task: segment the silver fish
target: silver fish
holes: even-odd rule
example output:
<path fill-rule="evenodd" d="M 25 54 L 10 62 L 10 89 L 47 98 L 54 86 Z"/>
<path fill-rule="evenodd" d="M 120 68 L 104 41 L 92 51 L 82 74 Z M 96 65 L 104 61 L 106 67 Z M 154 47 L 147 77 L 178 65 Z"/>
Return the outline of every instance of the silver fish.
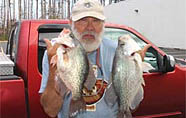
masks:
<path fill-rule="evenodd" d="M 57 64 L 57 72 L 56 77 L 57 81 L 61 80 L 60 81 L 65 85 L 67 89 L 71 91 L 72 95 L 71 106 L 72 106 L 70 112 L 75 112 L 81 108 L 77 108 L 79 107 L 84 107 L 85 109 L 85 103 L 81 103 L 85 101 L 83 101 L 82 94 L 83 86 L 85 82 L 88 75 L 89 69 L 89 67 L 87 55 L 84 49 L 78 40 L 73 37 L 70 30 L 66 29 L 65 28 L 56 40 L 56 44 L 57 43 L 61 44 L 57 50 L 56 55 L 52 57 L 51 62 L 50 62 L 52 65 Z M 64 88 L 63 90 L 59 89 L 62 94 L 60 95 L 64 96 Z M 82 101 L 78 103 L 80 104 L 80 106 L 79 106 L 77 101 Z M 59 87 L 60 86 L 60 82 L 57 83 L 59 83 Z"/>
<path fill-rule="evenodd" d="M 113 61 L 112 76 L 112 82 L 114 89 L 115 92 L 118 97 L 119 107 L 118 117 L 121 118 L 132 118 L 132 115 L 130 111 L 132 103 L 135 98 L 135 96 L 139 90 L 140 89 L 142 89 L 142 85 L 145 85 L 143 77 L 142 63 L 142 59 L 139 53 L 136 53 L 137 51 L 141 49 L 133 39 L 128 35 L 123 35 L 125 36 L 120 37 L 118 42 L 118 46 L 116 50 L 115 56 Z"/>

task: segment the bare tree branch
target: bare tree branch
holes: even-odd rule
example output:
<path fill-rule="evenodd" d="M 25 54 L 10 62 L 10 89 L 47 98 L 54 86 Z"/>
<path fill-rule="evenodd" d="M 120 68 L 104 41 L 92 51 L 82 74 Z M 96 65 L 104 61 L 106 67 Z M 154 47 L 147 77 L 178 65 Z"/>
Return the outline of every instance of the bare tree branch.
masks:
<path fill-rule="evenodd" d="M 33 0 L 31 0 L 30 13 L 30 18 L 33 19 Z"/>
<path fill-rule="evenodd" d="M 23 0 L 18 0 L 18 4 L 19 14 L 19 20 L 23 19 L 22 18 L 22 6 L 21 8 L 22 4 L 21 6 L 22 2 L 21 1 Z"/>
<path fill-rule="evenodd" d="M 38 0 L 36 0 L 36 19 L 38 19 Z"/>
<path fill-rule="evenodd" d="M 27 9 L 27 18 L 30 19 L 30 0 L 28 0 L 27 4 L 28 2 Z"/>

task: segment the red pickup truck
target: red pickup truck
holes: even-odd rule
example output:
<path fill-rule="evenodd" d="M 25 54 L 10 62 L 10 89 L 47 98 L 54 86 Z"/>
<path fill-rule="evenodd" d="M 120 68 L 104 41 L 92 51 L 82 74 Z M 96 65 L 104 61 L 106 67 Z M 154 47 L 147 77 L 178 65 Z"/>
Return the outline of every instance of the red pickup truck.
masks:
<path fill-rule="evenodd" d="M 14 74 L 10 75 L 0 75 L 0 118 L 41 118 L 48 117 L 44 112 L 40 104 L 40 96 L 38 93 L 40 86 L 42 74 L 42 62 L 43 54 L 46 48 L 46 46 L 42 39 L 46 38 L 50 39 L 58 36 L 59 32 L 65 27 L 69 27 L 67 20 L 25 20 L 20 22 L 16 22 L 14 26 L 11 31 L 8 42 L 7 47 L 6 53 L 14 63 Z M 164 117 L 169 118 L 173 117 L 180 118 L 185 118 L 185 100 L 186 102 L 185 93 L 186 67 L 184 62 L 181 64 L 177 64 L 175 59 L 171 56 L 165 53 L 153 44 L 138 32 L 131 28 L 126 26 L 106 23 L 106 26 L 104 36 L 113 40 L 117 40 L 118 36 L 125 34 L 130 34 L 137 43 L 142 47 L 147 44 L 151 44 L 152 46 L 147 52 L 145 57 L 145 61 L 151 64 L 155 69 L 150 71 L 150 73 L 144 73 L 144 77 L 146 85 L 144 88 L 144 98 L 137 110 L 132 114 L 136 118 L 153 118 Z"/>

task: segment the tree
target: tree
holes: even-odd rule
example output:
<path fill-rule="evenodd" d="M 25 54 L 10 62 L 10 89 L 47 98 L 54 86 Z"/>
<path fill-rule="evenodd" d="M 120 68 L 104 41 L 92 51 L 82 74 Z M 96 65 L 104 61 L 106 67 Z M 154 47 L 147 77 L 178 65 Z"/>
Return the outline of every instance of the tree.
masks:
<path fill-rule="evenodd" d="M 36 0 L 36 19 L 38 19 L 38 0 Z"/>
<path fill-rule="evenodd" d="M 109 4 L 113 3 L 112 2 L 112 0 L 109 0 Z"/>
<path fill-rule="evenodd" d="M 27 9 L 27 18 L 30 19 L 30 0 L 28 0 L 27 4 L 28 2 Z"/>
<path fill-rule="evenodd" d="M 46 19 L 46 0 L 41 0 L 41 17 L 42 19 Z"/>
<path fill-rule="evenodd" d="M 22 14 L 22 10 L 21 5 L 22 7 L 21 2 L 23 0 L 18 0 L 18 4 L 19 14 L 19 20 L 23 19 L 21 18 Z"/>
<path fill-rule="evenodd" d="M 62 18 L 60 17 L 61 15 L 61 1 L 58 1 L 58 10 L 57 14 L 58 12 L 57 16 L 58 18 Z"/>
<path fill-rule="evenodd" d="M 64 0 L 59 0 L 58 9 L 58 18 L 64 19 L 64 11 L 65 13 L 64 6 Z"/>
<path fill-rule="evenodd" d="M 69 20 L 70 16 L 70 0 L 66 0 L 69 2 L 67 2 L 68 4 L 68 8 L 67 15 L 68 13 L 67 17 Z"/>
<path fill-rule="evenodd" d="M 4 9 L 3 2 L 5 1 L 2 1 L 0 7 L 1 12 L 0 13 L 1 24 L 1 28 L 3 28 L 3 7 Z"/>
<path fill-rule="evenodd" d="M 64 0 L 61 0 L 62 4 L 61 5 L 61 18 L 64 19 L 64 10 L 65 12 L 64 7 Z"/>
<path fill-rule="evenodd" d="M 6 20 L 7 24 L 6 33 L 7 35 L 9 30 L 10 24 L 10 0 L 8 0 L 6 4 L 7 5 L 6 9 L 7 7 L 7 12 L 6 16 L 7 14 L 7 20 L 6 18 L 7 22 Z"/>
<path fill-rule="evenodd" d="M 48 7 L 49 5 L 48 12 L 49 19 L 52 18 L 51 11 L 51 7 L 52 9 L 51 4 L 51 0 L 49 0 L 49 4 Z"/>
<path fill-rule="evenodd" d="M 56 0 L 53 0 L 53 19 L 56 18 Z"/>
<path fill-rule="evenodd" d="M 11 6 L 11 2 L 12 1 L 8 0 L 8 4 L 6 5 L 8 5 L 7 10 L 7 27 L 8 31 L 7 29 L 8 32 L 12 24 L 12 19 L 11 21 L 12 17 L 11 10 L 12 12 L 11 8 L 12 10 Z"/>
<path fill-rule="evenodd" d="M 6 0 L 3 1 L 4 11 L 4 15 L 3 26 L 4 38 L 5 38 L 6 31 L 5 33 L 6 29 Z"/>
<path fill-rule="evenodd" d="M 46 19 L 46 13 L 47 15 L 46 10 L 46 0 L 43 0 L 43 10 L 44 14 L 43 12 L 44 17 L 42 18 Z"/>
<path fill-rule="evenodd" d="M 40 3 L 41 7 L 41 17 L 43 20 L 44 16 L 44 11 L 43 4 L 43 0 L 41 0 L 41 5 Z"/>
<path fill-rule="evenodd" d="M 27 0 L 24 0 L 24 12 L 23 10 L 24 15 L 24 19 L 28 18 L 27 17 L 27 12 L 26 14 L 27 8 Z"/>
<path fill-rule="evenodd" d="M 71 10 L 73 6 L 78 0 L 0 0 L 3 2 L 0 2 L 0 17 L 1 27 L 6 26 L 7 28 L 7 24 L 11 24 L 11 20 L 12 21 L 14 21 L 18 15 L 18 20 L 25 19 L 31 19 L 36 18 L 37 20 L 40 16 L 41 13 L 41 18 L 45 19 L 58 18 L 64 19 L 66 18 L 70 18 L 70 16 Z M 106 3 L 112 4 L 118 2 L 123 1 L 125 0 L 98 0 L 103 4 L 101 5 L 106 5 Z M 10 22 L 6 22 L 8 21 L 6 20 L 10 21 Z M 35 8 L 32 7 L 36 6 L 35 7 Z M 17 9 L 18 7 L 18 11 Z"/>
<path fill-rule="evenodd" d="M 102 0 L 102 5 L 105 6 L 105 0 Z"/>
<path fill-rule="evenodd" d="M 102 4 L 102 0 L 100 0 L 101 5 Z"/>
<path fill-rule="evenodd" d="M 16 18 L 15 15 L 15 8 L 16 4 L 15 6 L 15 0 L 13 0 L 13 18 L 14 22 Z"/>
<path fill-rule="evenodd" d="M 30 13 L 30 18 L 33 19 L 33 0 L 31 0 Z"/>

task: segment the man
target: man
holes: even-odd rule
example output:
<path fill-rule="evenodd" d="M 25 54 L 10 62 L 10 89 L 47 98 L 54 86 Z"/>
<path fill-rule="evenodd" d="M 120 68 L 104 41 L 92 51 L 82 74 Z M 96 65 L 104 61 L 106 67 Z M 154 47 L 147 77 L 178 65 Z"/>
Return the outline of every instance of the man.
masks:
<path fill-rule="evenodd" d="M 75 5 L 72 10 L 70 22 L 71 28 L 73 33 L 79 40 L 87 52 L 88 58 L 92 65 L 96 66 L 97 68 L 95 76 L 98 80 L 103 79 L 108 84 L 112 68 L 112 64 L 115 52 L 117 45 L 117 41 L 113 41 L 108 39 L 102 38 L 103 30 L 104 32 L 104 27 L 105 17 L 103 12 L 103 8 L 99 2 L 94 0 L 79 0 Z M 43 59 L 43 74 L 42 78 L 41 87 L 39 93 L 42 93 L 41 98 L 41 103 L 45 110 L 49 116 L 54 117 L 58 114 L 58 118 L 68 118 L 69 112 L 69 107 L 71 96 L 70 92 L 65 96 L 63 105 L 60 101 L 64 98 L 62 98 L 55 89 L 55 84 L 54 75 L 55 67 L 49 67 L 48 60 L 50 61 L 51 57 L 55 54 L 58 45 L 51 46 L 50 42 L 46 39 L 48 55 L 46 52 Z M 94 104 L 90 105 L 86 112 L 78 112 L 70 114 L 71 115 L 78 118 L 116 118 L 118 111 L 118 102 L 113 99 L 107 101 L 107 98 L 114 95 L 113 91 L 108 88 L 108 91 L 105 96 Z M 139 91 L 137 98 L 133 103 L 134 109 L 138 105 L 143 98 L 143 92 Z M 48 75 L 50 79 L 48 81 Z"/>

